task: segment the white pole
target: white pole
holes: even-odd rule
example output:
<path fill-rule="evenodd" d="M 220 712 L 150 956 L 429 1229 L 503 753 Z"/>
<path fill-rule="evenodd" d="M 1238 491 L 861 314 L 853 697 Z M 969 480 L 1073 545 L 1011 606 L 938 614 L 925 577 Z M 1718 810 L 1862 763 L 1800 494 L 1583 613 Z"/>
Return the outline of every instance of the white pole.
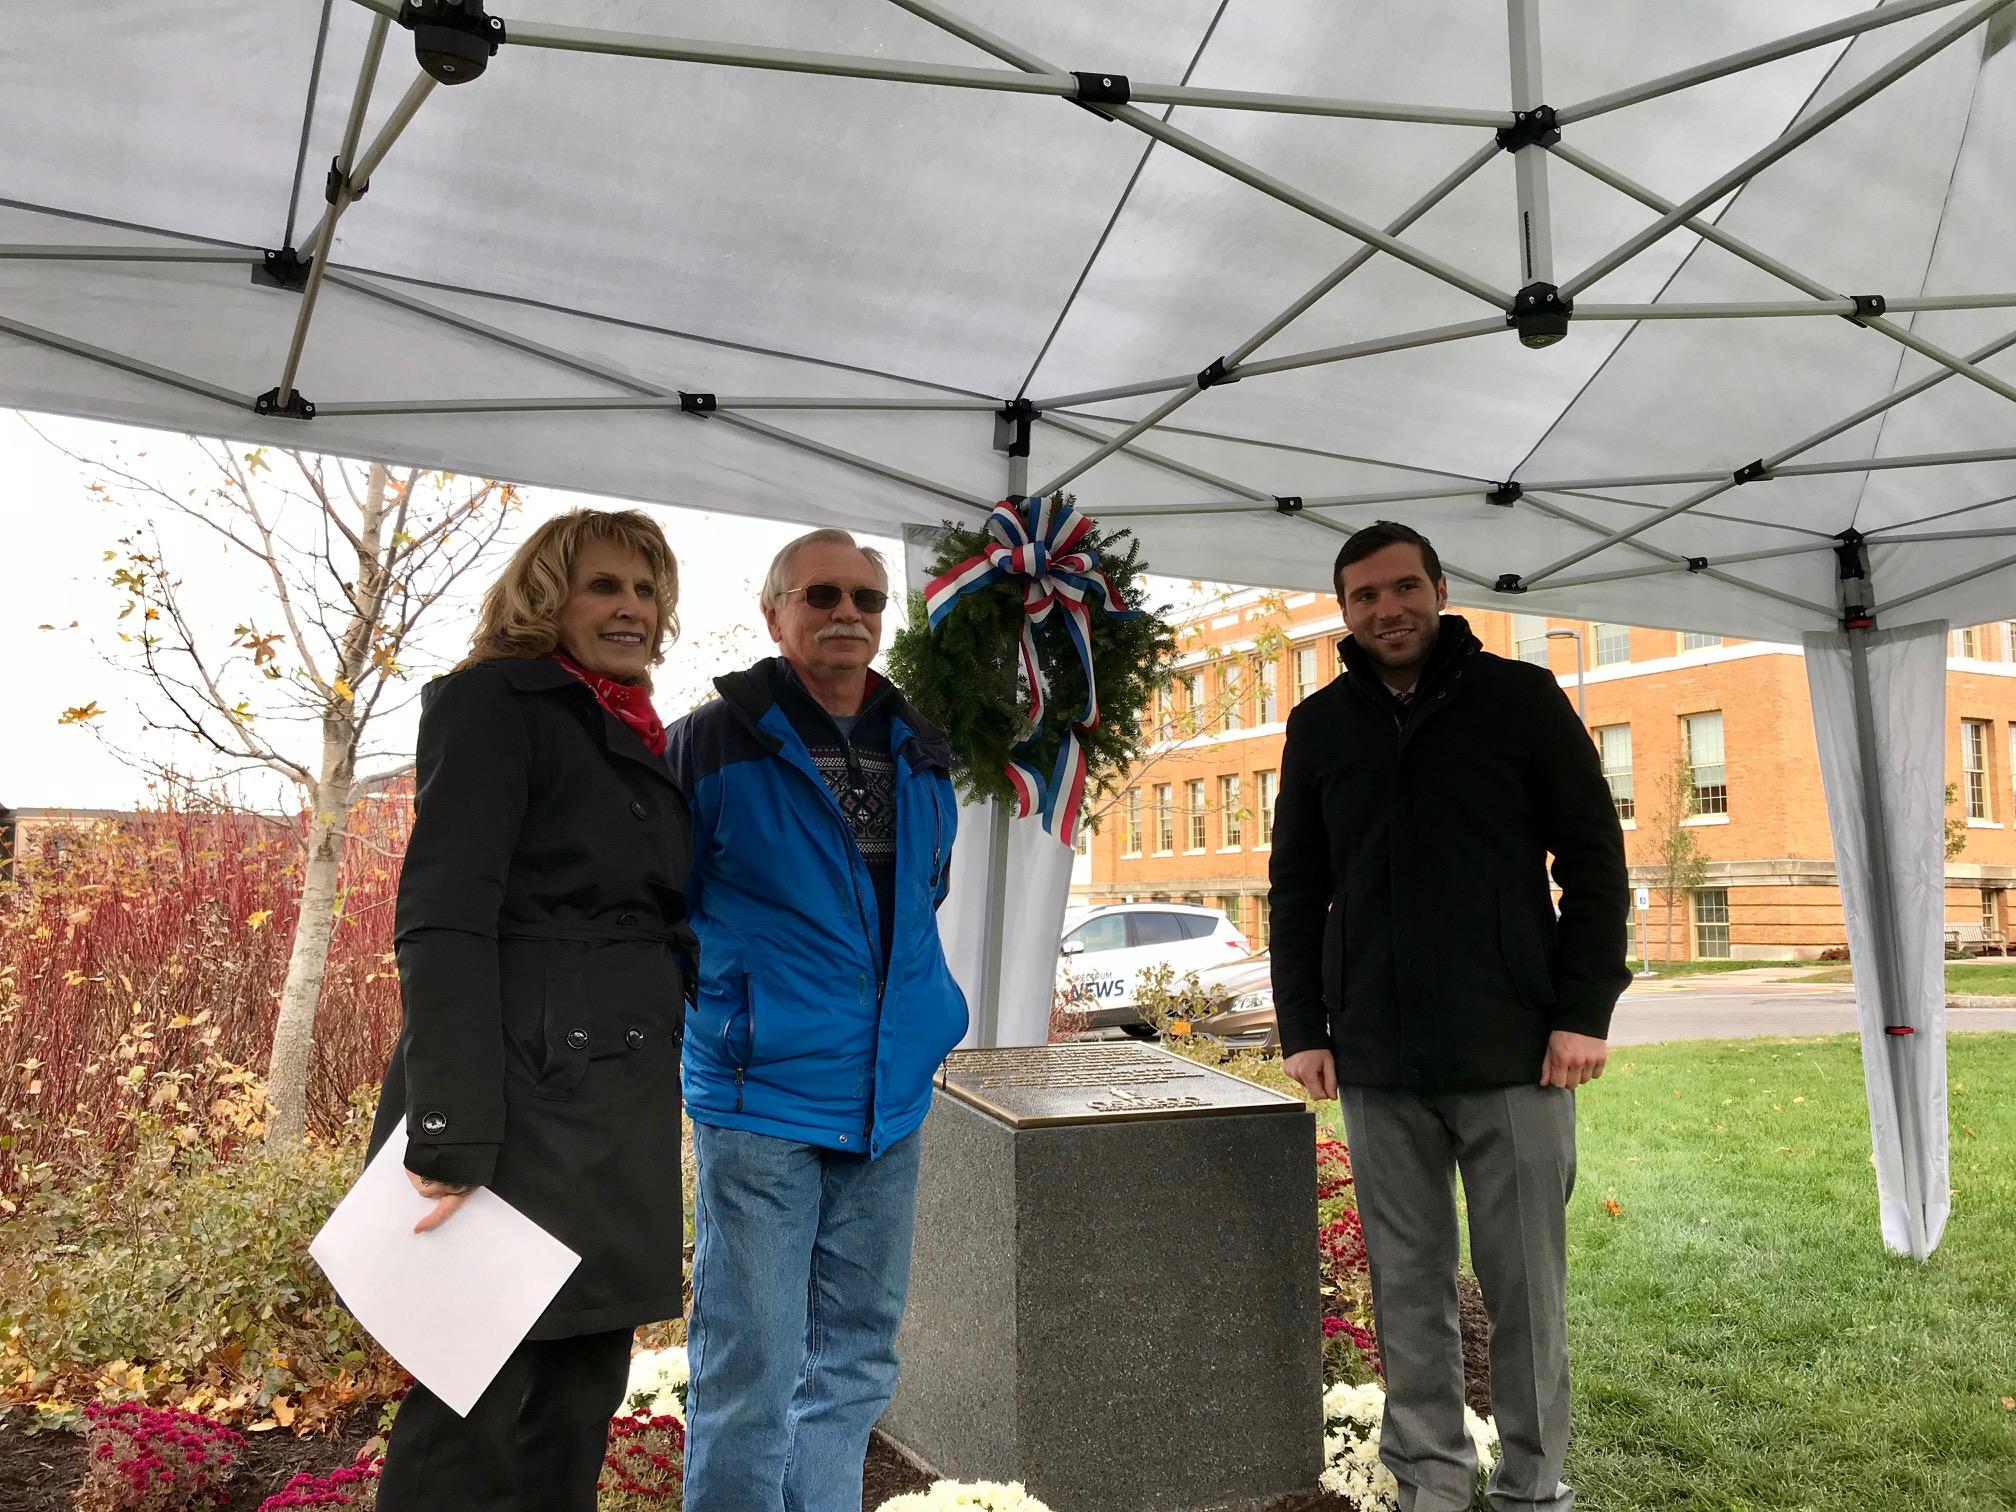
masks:
<path fill-rule="evenodd" d="M 1536 283 L 1554 284 L 1547 153 L 1535 144 L 1514 151 L 1522 287 Z M 1512 102 L 1516 112 L 1531 111 L 1544 104 L 1538 0 L 1508 0 L 1509 41 Z"/>

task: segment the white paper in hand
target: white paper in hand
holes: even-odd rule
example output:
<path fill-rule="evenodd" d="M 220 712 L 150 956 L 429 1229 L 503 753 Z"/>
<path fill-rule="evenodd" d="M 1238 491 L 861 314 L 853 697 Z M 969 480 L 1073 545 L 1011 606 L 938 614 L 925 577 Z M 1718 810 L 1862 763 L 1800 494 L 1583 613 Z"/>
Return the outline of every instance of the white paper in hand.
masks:
<path fill-rule="evenodd" d="M 433 1204 L 414 1190 L 402 1166 L 407 1140 L 403 1122 L 388 1139 L 309 1247 L 349 1311 L 389 1354 L 457 1414 L 466 1414 L 581 1260 L 577 1254 L 488 1189 L 475 1189 L 444 1225 L 423 1235 L 412 1230 Z"/>

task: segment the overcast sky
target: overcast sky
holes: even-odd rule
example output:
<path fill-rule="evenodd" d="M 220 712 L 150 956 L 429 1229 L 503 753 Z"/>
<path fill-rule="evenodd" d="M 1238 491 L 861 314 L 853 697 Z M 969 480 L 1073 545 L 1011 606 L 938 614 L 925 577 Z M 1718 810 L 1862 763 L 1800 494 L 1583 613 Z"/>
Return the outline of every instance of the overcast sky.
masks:
<path fill-rule="evenodd" d="M 185 770 L 205 771 L 204 751 L 189 739 L 144 730 L 140 711 L 149 695 L 144 678 L 107 661 L 119 653 L 117 614 L 127 595 L 111 586 L 104 554 L 143 520 L 132 508 L 105 504 L 87 490 L 98 471 L 70 460 L 59 447 L 93 460 L 117 459 L 166 486 L 203 480 L 186 437 L 0 409 L 0 560 L 6 564 L 0 612 L 0 804 L 23 808 L 126 808 L 148 800 L 147 778 L 108 749 L 116 744 Z M 657 674 L 661 711 L 668 719 L 691 703 L 709 676 L 770 653 L 755 599 L 770 557 L 803 526 L 652 506 L 681 561 L 681 642 Z M 202 528 L 162 508 L 147 515 L 189 600 L 213 617 L 203 631 L 227 645 L 231 626 L 272 601 L 260 594 L 256 565 Z M 423 628 L 420 643 L 439 663 L 465 651 L 473 617 L 474 594 Z M 416 708 L 374 722 L 367 773 L 410 757 Z M 616 508 L 616 500 L 531 489 L 507 539 L 512 547 L 550 514 L 581 504 Z M 88 728 L 57 723 L 65 708 L 94 703 L 107 712 Z M 1190 598 L 1189 586 L 1155 580 L 1156 599 Z M 271 803 L 278 791 L 268 784 L 240 792 L 245 801 Z M 900 563 L 899 543 L 865 536 L 862 543 L 878 545 Z M 296 741 L 311 762 L 319 748 L 305 731 Z M 885 644 L 901 620 L 893 615 L 885 627 Z"/>

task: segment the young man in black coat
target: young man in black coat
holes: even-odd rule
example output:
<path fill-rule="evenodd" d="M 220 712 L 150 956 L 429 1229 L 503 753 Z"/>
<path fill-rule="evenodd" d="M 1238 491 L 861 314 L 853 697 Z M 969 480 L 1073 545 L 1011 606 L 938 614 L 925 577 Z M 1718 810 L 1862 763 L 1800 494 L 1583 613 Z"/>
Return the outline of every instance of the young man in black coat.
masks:
<path fill-rule="evenodd" d="M 1407 526 L 1383 521 L 1350 537 L 1333 572 L 1347 631 L 1341 676 L 1296 707 L 1288 724 L 1271 859 L 1273 981 L 1286 1072 L 1317 1098 L 1341 1098 L 1371 1274 L 1388 1393 L 1380 1450 L 1409 1512 L 1463 1512 L 1472 1505 L 1477 1459 L 1464 1427 L 1453 1174 L 1462 1171 L 1473 1260 L 1491 1319 L 1492 1398 L 1502 1455 L 1488 1492 L 1495 1512 L 1568 1512 L 1573 1494 L 1560 1480 L 1569 1434 L 1569 1374 L 1565 1335 L 1565 1206 L 1574 1182 L 1574 1088 L 1602 1073 L 1610 1015 L 1626 984 L 1627 875 L 1619 826 L 1591 739 L 1547 670 L 1487 654 L 1462 617 L 1444 614 L 1448 589 L 1432 544 Z"/>

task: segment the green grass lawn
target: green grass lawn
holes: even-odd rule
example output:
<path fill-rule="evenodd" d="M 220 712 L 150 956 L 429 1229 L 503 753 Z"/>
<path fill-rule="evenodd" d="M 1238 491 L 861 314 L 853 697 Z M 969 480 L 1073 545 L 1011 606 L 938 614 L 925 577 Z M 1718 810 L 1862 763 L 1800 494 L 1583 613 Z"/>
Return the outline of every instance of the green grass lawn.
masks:
<path fill-rule="evenodd" d="M 1946 990 L 1950 994 L 2016 996 L 2016 961 L 2005 963 L 1999 961 L 1992 964 L 1948 964 L 1945 969 Z M 1853 978 L 1852 969 L 1844 966 L 1817 970 L 1804 980 L 1817 983 L 1850 983 Z"/>
<path fill-rule="evenodd" d="M 1693 959 L 1654 962 L 1651 967 L 1653 975 L 1660 978 L 1696 975 L 1705 975 L 1764 968 L 1798 968 L 1812 963 L 1790 960 L 1776 960 Z M 1635 972 L 1639 957 L 1633 956 L 1631 962 Z"/>
<path fill-rule="evenodd" d="M 1888 1254 L 1879 1243 L 1859 1048 L 1852 1038 L 1705 1042 L 1618 1050 L 1605 1077 L 1580 1094 L 1580 1180 L 1570 1214 L 1570 1308 L 1577 1408 L 1569 1477 L 1590 1512 L 1846 1512 L 1961 1512 L 2016 1507 L 2016 1414 L 2002 1406 L 2016 1382 L 2016 1035 L 1960 1035 L 1949 1040 L 1953 1212 L 1943 1244 L 1924 1266 Z"/>

